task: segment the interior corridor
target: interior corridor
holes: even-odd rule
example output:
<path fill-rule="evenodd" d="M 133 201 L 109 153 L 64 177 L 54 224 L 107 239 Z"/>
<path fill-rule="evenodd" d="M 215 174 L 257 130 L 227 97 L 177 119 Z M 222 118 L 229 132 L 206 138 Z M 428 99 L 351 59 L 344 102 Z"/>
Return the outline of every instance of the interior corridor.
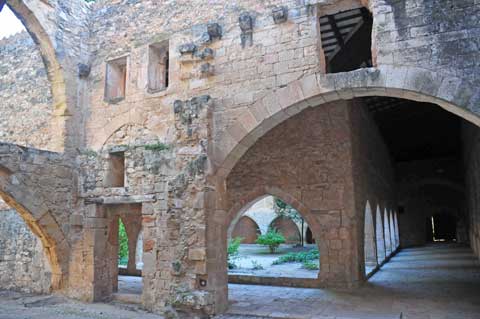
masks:
<path fill-rule="evenodd" d="M 283 318 L 313 318 L 324 319 L 343 318 L 370 319 L 374 318 L 445 319 L 450 318 L 475 319 L 480 318 L 480 264 L 468 247 L 455 244 L 431 244 L 426 246 L 401 250 L 360 288 L 350 290 L 314 289 L 243 285 L 229 285 L 229 294 L 230 306 L 227 317 L 233 315 L 250 315 Z"/>

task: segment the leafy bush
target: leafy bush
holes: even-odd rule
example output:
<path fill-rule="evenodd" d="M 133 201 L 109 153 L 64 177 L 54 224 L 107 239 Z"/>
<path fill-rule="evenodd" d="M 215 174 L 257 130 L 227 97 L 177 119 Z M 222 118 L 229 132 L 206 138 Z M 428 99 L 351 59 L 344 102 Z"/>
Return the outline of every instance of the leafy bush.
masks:
<path fill-rule="evenodd" d="M 275 229 L 270 229 L 266 234 L 262 235 L 259 236 L 256 241 L 257 244 L 268 246 L 270 253 L 274 253 L 279 246 L 281 244 L 285 242 L 285 238 L 284 237 L 281 233 L 276 231 Z"/>
<path fill-rule="evenodd" d="M 304 269 L 311 270 L 318 270 L 319 268 L 319 264 L 318 266 L 317 262 L 311 261 L 305 261 L 302 266 Z"/>
<path fill-rule="evenodd" d="M 233 269 L 237 267 L 235 263 L 235 262 L 239 257 L 239 248 L 243 238 L 239 237 L 237 237 L 229 240 L 227 248 L 227 259 L 228 269 Z"/>
<path fill-rule="evenodd" d="M 319 259 L 319 253 L 318 249 L 314 249 L 304 252 L 291 252 L 276 259 L 273 263 L 273 265 L 277 265 L 285 263 L 294 262 L 299 262 L 303 263 L 311 261 L 314 261 Z"/>
<path fill-rule="evenodd" d="M 121 219 L 119 219 L 119 237 L 118 235 L 119 241 L 119 264 L 122 265 L 127 265 L 128 261 L 129 252 L 128 249 L 128 237 L 126 232 L 125 227 Z"/>

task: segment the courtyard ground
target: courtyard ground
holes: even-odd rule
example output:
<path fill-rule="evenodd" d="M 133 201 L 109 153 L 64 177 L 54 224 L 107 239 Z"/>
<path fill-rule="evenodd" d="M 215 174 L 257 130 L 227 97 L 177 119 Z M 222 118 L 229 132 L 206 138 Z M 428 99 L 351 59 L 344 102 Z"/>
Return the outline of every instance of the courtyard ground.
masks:
<path fill-rule="evenodd" d="M 317 278 L 318 274 L 318 270 L 310 270 L 302 268 L 302 263 L 287 263 L 276 265 L 271 264 L 280 257 L 292 252 L 308 251 L 316 248 L 316 245 L 305 245 L 305 247 L 295 247 L 292 245 L 281 245 L 274 254 L 269 253 L 268 248 L 261 245 L 249 244 L 247 245 L 241 245 L 239 249 L 239 258 L 235 262 L 237 268 L 229 270 L 229 274 L 250 275 L 264 277 L 283 277 L 306 278 Z M 264 269 L 253 269 L 255 265 L 259 265 Z"/>
<path fill-rule="evenodd" d="M 272 318 L 317 319 L 450 319 L 480 319 L 480 264 L 468 248 L 457 245 L 437 244 L 419 248 L 404 249 L 394 257 L 361 288 L 349 290 L 314 289 L 243 285 L 229 285 L 229 293 L 230 307 L 227 314 L 217 317 L 217 319 Z M 58 319 L 78 319 L 82 318 L 101 319 L 153 319 L 162 317 L 144 312 L 138 306 L 119 303 L 101 304 L 84 304 L 56 296 L 38 296 L 9 292 L 0 292 L 0 319 L 35 319 L 39 318 Z M 142 284 L 140 278 L 130 277 L 118 283 L 123 287 L 133 292 Z"/>

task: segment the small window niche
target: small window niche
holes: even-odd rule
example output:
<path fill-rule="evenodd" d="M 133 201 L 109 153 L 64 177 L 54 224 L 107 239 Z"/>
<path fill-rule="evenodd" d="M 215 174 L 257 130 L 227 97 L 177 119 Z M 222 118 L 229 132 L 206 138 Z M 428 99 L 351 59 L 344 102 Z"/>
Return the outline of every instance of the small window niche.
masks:
<path fill-rule="evenodd" d="M 152 44 L 149 46 L 148 61 L 148 92 L 153 93 L 167 89 L 169 84 L 169 45 L 168 41 L 163 41 L 158 43 Z"/>
<path fill-rule="evenodd" d="M 373 65 L 372 60 L 372 34 L 373 18 L 370 12 L 365 8 L 359 8 L 328 15 L 324 15 L 319 18 L 322 46 L 325 57 L 326 67 L 326 73 L 349 72 L 359 68 L 370 67 Z"/>
<path fill-rule="evenodd" d="M 121 151 L 116 151 L 109 154 L 108 164 L 108 168 L 106 176 L 105 183 L 106 187 L 125 187 L 125 152 Z"/>
<path fill-rule="evenodd" d="M 127 66 L 127 57 L 124 57 L 113 60 L 107 62 L 106 71 L 105 94 L 105 99 L 107 102 L 114 103 L 121 101 L 125 98 L 126 90 Z"/>

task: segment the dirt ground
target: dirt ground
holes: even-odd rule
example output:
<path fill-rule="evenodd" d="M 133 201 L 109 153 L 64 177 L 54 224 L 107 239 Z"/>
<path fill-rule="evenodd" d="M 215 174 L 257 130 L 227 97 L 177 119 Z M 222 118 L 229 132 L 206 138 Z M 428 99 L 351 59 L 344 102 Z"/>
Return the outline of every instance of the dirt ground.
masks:
<path fill-rule="evenodd" d="M 229 274 L 243 274 L 253 275 L 261 277 L 283 277 L 306 278 L 317 278 L 318 274 L 318 270 L 308 270 L 303 268 L 301 263 L 288 263 L 277 265 L 272 265 L 273 262 L 280 257 L 290 252 L 308 251 L 317 247 L 314 245 L 307 245 L 304 247 L 294 247 L 291 245 L 281 245 L 274 254 L 270 254 L 268 250 L 265 246 L 250 244 L 252 245 L 241 245 L 239 249 L 239 258 L 235 262 L 237 268 L 229 270 Z M 260 265 L 264 269 L 253 269 L 255 265 Z"/>
<path fill-rule="evenodd" d="M 138 306 L 115 303 L 101 303 L 87 304 L 71 300 L 55 295 L 37 295 L 25 294 L 9 291 L 0 291 L 0 319 L 134 319 L 162 319 L 163 317 L 151 314 L 141 310 Z"/>

